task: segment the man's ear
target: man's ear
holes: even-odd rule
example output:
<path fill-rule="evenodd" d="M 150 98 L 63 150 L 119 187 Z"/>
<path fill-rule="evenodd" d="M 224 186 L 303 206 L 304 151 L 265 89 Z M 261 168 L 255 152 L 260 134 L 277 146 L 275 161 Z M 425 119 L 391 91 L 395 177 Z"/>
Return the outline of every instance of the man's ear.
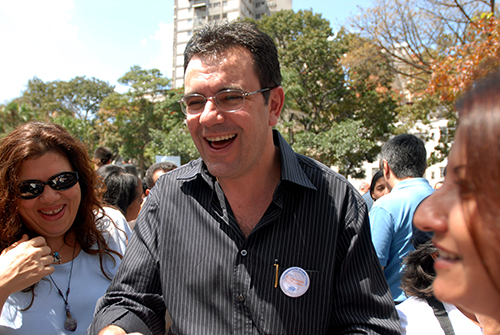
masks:
<path fill-rule="evenodd" d="M 146 189 L 145 192 L 146 196 L 148 196 L 150 192 L 150 189 Z"/>
<path fill-rule="evenodd" d="M 392 171 L 389 166 L 386 160 L 384 158 L 383 163 L 383 174 L 385 179 L 388 180 Z"/>
<path fill-rule="evenodd" d="M 284 104 L 285 97 L 283 87 L 279 86 L 271 90 L 268 104 L 269 116 L 269 125 L 272 127 L 277 124 L 280 115 Z"/>

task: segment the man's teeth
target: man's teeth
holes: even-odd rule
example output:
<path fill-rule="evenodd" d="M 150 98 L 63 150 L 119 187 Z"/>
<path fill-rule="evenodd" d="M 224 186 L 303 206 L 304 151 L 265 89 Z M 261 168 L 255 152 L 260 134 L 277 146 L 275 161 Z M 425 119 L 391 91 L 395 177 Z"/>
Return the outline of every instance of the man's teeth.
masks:
<path fill-rule="evenodd" d="M 236 136 L 235 134 L 231 134 L 231 135 L 220 136 L 216 137 L 207 137 L 207 140 L 211 142 L 222 141 L 231 139 L 235 137 Z"/>
<path fill-rule="evenodd" d="M 461 258 L 455 254 L 450 253 L 440 250 L 439 251 L 439 257 L 444 259 L 451 260 L 457 260 Z"/>
<path fill-rule="evenodd" d="M 59 209 L 51 211 L 41 211 L 43 214 L 48 215 L 53 215 L 59 213 L 61 210 L 62 212 L 62 210 L 64 206 L 61 206 Z"/>

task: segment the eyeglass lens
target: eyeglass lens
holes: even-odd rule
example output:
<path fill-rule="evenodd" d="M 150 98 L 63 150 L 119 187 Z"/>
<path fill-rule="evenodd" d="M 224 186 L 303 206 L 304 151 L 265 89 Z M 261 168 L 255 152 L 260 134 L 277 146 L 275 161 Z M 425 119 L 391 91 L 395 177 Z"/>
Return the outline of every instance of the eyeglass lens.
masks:
<path fill-rule="evenodd" d="M 221 91 L 214 95 L 213 99 L 218 108 L 222 111 L 226 112 L 230 112 L 239 110 L 243 108 L 245 99 L 245 95 L 243 92 L 235 90 L 229 90 L 225 91 Z M 185 111 L 189 114 L 194 114 L 200 112 L 204 107 L 208 99 L 202 95 L 198 94 L 192 94 L 184 97 L 183 102 L 183 106 Z"/>
<path fill-rule="evenodd" d="M 31 199 L 35 198 L 39 196 L 43 193 L 45 185 L 47 185 L 55 190 L 66 190 L 74 186 L 79 180 L 77 172 L 64 172 L 52 177 L 51 177 L 49 181 L 45 182 L 34 180 L 29 180 L 24 182 L 19 185 L 20 194 L 20 198 L 25 199 Z"/>

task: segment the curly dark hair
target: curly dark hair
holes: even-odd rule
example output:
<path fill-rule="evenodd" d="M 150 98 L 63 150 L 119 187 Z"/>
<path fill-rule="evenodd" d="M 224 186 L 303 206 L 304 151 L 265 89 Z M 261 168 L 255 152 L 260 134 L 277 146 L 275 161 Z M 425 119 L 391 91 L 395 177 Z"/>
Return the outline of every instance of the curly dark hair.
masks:
<path fill-rule="evenodd" d="M 81 192 L 81 200 L 75 220 L 65 236 L 70 232 L 74 232 L 78 243 L 83 251 L 89 254 L 99 254 L 101 270 L 106 277 L 111 280 L 110 276 L 104 268 L 103 259 L 105 255 L 113 259 L 112 254 L 122 257 L 119 253 L 109 248 L 103 234 L 102 219 L 104 211 L 101 206 L 101 198 L 106 188 L 95 172 L 88 154 L 83 144 L 74 138 L 61 126 L 54 124 L 47 124 L 39 122 L 29 122 L 18 127 L 1 140 L 0 147 L 0 206 L 0 252 L 21 238 L 24 233 L 32 238 L 36 236 L 23 222 L 19 214 L 19 199 L 20 193 L 18 187 L 20 181 L 18 177 L 23 163 L 28 159 L 37 158 L 47 153 L 54 152 L 66 157 L 74 170 L 78 173 Z M 29 289 L 33 291 L 34 286 Z M 92 247 L 97 245 L 97 249 Z"/>
<path fill-rule="evenodd" d="M 419 245 L 416 250 L 410 252 L 403 260 L 404 268 L 401 280 L 401 287 L 407 296 L 414 296 L 424 300 L 429 297 L 433 297 L 433 291 L 432 284 L 436 275 L 433 265 L 434 265 L 434 260 L 433 256 L 437 253 L 437 248 L 435 248 L 431 241 L 428 241 Z"/>

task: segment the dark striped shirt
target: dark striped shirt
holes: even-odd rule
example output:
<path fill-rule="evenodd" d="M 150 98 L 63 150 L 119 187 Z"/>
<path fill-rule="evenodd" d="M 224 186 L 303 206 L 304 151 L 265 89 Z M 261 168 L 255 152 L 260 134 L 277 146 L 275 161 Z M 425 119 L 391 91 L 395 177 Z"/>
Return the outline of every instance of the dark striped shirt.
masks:
<path fill-rule="evenodd" d="M 275 131 L 275 144 L 279 147 L 282 169 L 280 182 L 275 191 L 272 203 L 250 235 L 245 239 L 217 182 L 200 159 L 192 162 L 165 175 L 159 179 L 140 214 L 123 261 L 106 295 L 97 303 L 95 319 L 88 334 L 95 334 L 107 324 L 115 324 L 130 332 L 136 331 L 146 334 L 163 334 L 165 308 L 170 312 L 173 323 L 170 329 L 170 334 L 302 334 L 400 334 L 400 326 L 391 295 L 372 245 L 365 203 L 359 194 L 344 178 L 325 166 L 309 158 L 295 154 L 279 133 Z M 279 277 L 290 267 L 299 267 L 308 274 L 310 283 L 308 290 L 301 297 L 288 297 L 280 287 Z"/>

